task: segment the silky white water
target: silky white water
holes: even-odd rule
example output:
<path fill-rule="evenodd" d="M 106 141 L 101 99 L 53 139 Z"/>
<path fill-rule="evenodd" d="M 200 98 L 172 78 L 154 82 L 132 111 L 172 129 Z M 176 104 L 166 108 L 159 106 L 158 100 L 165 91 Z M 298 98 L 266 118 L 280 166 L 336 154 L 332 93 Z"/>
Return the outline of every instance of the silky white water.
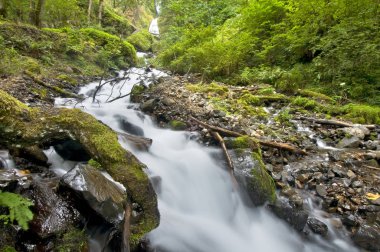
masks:
<path fill-rule="evenodd" d="M 121 81 L 113 86 L 107 84 L 99 91 L 94 103 L 90 97 L 81 103 L 68 99 L 56 99 L 56 106 L 71 107 L 75 106 L 92 115 L 115 130 L 121 132 L 120 117 L 131 123 L 142 128 L 146 137 L 153 139 L 153 143 L 148 152 L 138 151 L 131 146 L 121 138 L 119 140 L 123 147 L 132 152 L 144 163 L 148 166 L 148 176 L 156 180 L 160 178 L 160 183 L 155 189 L 158 196 L 158 204 L 161 218 L 159 227 L 148 234 L 152 247 L 158 251 L 179 252 L 236 252 L 255 251 L 259 252 L 282 251 L 286 252 L 305 251 L 358 251 L 347 242 L 333 236 L 330 243 L 323 240 L 313 243 L 308 243 L 303 240 L 281 220 L 273 216 L 263 208 L 249 208 L 243 202 L 239 194 L 232 185 L 229 175 L 219 161 L 213 157 L 220 155 L 220 150 L 202 146 L 190 138 L 190 133 L 158 128 L 150 117 L 138 110 L 136 104 L 130 103 L 129 97 L 117 100 L 111 103 L 106 103 L 110 98 L 129 93 L 133 85 L 141 82 L 146 75 L 157 77 L 164 74 L 156 70 L 146 73 L 144 69 L 130 69 L 129 80 Z M 87 97 L 92 95 L 98 83 L 94 82 L 82 88 L 79 93 Z M 143 81 L 145 85 L 149 84 L 147 80 Z"/>

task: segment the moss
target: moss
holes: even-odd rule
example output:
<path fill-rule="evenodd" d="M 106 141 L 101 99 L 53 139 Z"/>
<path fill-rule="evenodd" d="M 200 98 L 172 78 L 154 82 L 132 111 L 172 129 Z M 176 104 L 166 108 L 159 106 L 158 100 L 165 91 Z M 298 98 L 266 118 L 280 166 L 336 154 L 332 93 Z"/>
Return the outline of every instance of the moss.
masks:
<path fill-rule="evenodd" d="M 365 105 L 353 104 L 349 104 L 342 107 L 342 113 L 344 113 L 343 117 L 344 119 L 348 119 L 356 123 L 360 123 L 365 124 L 365 123 L 372 124 L 380 124 L 380 107 Z"/>
<path fill-rule="evenodd" d="M 251 173 L 252 177 L 252 185 L 257 193 L 259 198 L 258 201 L 262 203 L 269 202 L 273 203 L 276 199 L 275 188 L 275 184 L 272 178 L 268 173 L 265 167 L 265 165 L 262 159 L 261 151 L 257 151 L 252 153 L 252 156 L 256 163 L 255 169 L 252 169 Z"/>
<path fill-rule="evenodd" d="M 319 104 L 314 100 L 309 98 L 306 98 L 298 96 L 294 98 L 291 103 L 294 105 L 304 108 L 308 110 L 312 110 L 317 108 Z"/>
<path fill-rule="evenodd" d="M 89 249 L 88 246 L 88 238 L 84 230 L 81 230 L 74 228 L 71 229 L 64 234 L 62 236 L 57 242 L 58 246 L 54 249 L 59 252 L 67 252 L 82 251 L 86 251 Z"/>
<path fill-rule="evenodd" d="M 316 92 L 311 90 L 305 89 L 300 89 L 297 91 L 297 95 L 298 94 L 305 97 L 309 97 L 315 99 L 319 101 L 329 102 L 331 103 L 335 101 L 330 97 L 324 94 Z"/>
<path fill-rule="evenodd" d="M 257 95 L 271 95 L 275 94 L 275 89 L 272 87 L 267 87 L 269 88 L 264 88 L 260 89 L 257 91 Z"/>
<path fill-rule="evenodd" d="M 290 121 L 292 118 L 291 114 L 289 112 L 291 111 L 288 109 L 284 109 L 286 110 L 282 110 L 278 115 L 274 117 L 274 120 L 282 124 L 287 125 L 291 125 Z"/>
<path fill-rule="evenodd" d="M 2 248 L 0 250 L 2 252 L 16 252 L 17 251 L 14 247 L 8 246 L 6 246 Z"/>
<path fill-rule="evenodd" d="M 135 31 L 136 28 L 124 17 L 115 12 L 114 10 L 108 7 L 107 6 L 104 10 L 102 25 L 111 33 L 119 34 L 123 36 L 127 36 L 131 34 Z"/>
<path fill-rule="evenodd" d="M 78 83 L 78 81 L 70 76 L 66 74 L 61 74 L 56 77 L 56 78 L 63 81 L 67 82 L 73 85 L 77 85 Z"/>
<path fill-rule="evenodd" d="M 95 160 L 94 159 L 90 159 L 88 162 L 89 165 L 95 168 L 100 169 L 102 168 L 101 164 Z"/>
<path fill-rule="evenodd" d="M 132 88 L 130 98 L 131 96 L 131 101 L 134 102 L 138 102 L 140 98 L 140 96 L 145 92 L 143 91 L 147 88 L 143 85 L 134 85 Z"/>
<path fill-rule="evenodd" d="M 148 30 L 141 30 L 134 33 L 127 38 L 127 41 L 133 45 L 137 50 L 147 52 L 147 51 L 151 51 L 152 49 L 153 40 L 154 38 L 152 34 L 150 34 Z"/>
<path fill-rule="evenodd" d="M 234 149 L 246 149 L 248 148 L 253 150 L 257 150 L 259 147 L 257 143 L 251 137 L 247 136 L 241 136 L 243 137 L 239 137 L 232 139 L 228 139 L 226 140 L 226 144 L 227 148 Z"/>
<path fill-rule="evenodd" d="M 220 84 L 218 84 L 214 82 L 213 82 L 209 84 L 190 84 L 185 87 L 189 90 L 189 91 L 203 93 L 209 93 L 219 95 L 223 95 L 227 93 L 228 92 L 228 88 Z"/>
<path fill-rule="evenodd" d="M 97 160 L 106 171 L 117 181 L 121 183 L 127 188 L 128 194 L 132 202 L 136 202 L 142 207 L 143 211 L 141 218 L 131 225 L 131 232 L 140 238 L 145 234 L 158 226 L 159 218 L 156 196 L 147 176 L 144 172 L 145 166 L 140 162 L 130 153 L 121 147 L 118 141 L 117 134 L 108 127 L 97 120 L 92 116 L 77 109 L 63 109 L 49 108 L 42 110 L 37 108 L 31 109 L 8 94 L 0 90 L 0 131 L 1 135 L 0 142 L 3 146 L 9 147 L 15 144 L 26 146 L 41 144 L 55 140 L 71 138 L 79 141 L 90 155 L 93 159 Z"/>
<path fill-rule="evenodd" d="M 184 122 L 176 120 L 173 120 L 169 122 L 169 125 L 171 129 L 176 130 L 185 130 L 187 128 L 187 124 Z"/>

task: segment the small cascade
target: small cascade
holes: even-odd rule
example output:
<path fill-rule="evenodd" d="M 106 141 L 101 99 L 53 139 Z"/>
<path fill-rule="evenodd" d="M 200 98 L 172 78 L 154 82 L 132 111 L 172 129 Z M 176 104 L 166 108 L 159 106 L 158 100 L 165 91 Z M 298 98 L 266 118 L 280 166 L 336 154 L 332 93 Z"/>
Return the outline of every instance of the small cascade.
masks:
<path fill-rule="evenodd" d="M 302 238 L 284 222 L 274 216 L 264 208 L 253 208 L 246 205 L 240 194 L 236 191 L 224 166 L 215 156 L 221 155 L 221 150 L 203 146 L 193 140 L 191 133 L 158 128 L 153 119 L 138 110 L 136 104 L 131 103 L 129 97 L 108 102 L 114 95 L 129 93 L 134 85 L 138 83 L 150 85 L 152 77 L 165 76 L 165 73 L 152 69 L 148 72 L 139 68 L 133 68 L 126 72 L 121 72 L 120 77 L 128 74 L 128 78 L 113 85 L 104 85 L 96 97 L 96 102 L 92 102 L 92 97 L 84 100 L 78 105 L 75 100 L 61 98 L 56 100 L 56 106 L 72 107 L 76 106 L 91 114 L 116 131 L 122 132 L 126 129 L 120 123 L 120 118 L 126 118 L 129 124 L 142 129 L 138 131 L 145 137 L 150 138 L 154 141 L 148 152 L 136 149 L 123 139 L 118 139 L 122 146 L 130 151 L 140 160 L 147 165 L 149 178 L 161 182 L 155 184 L 161 218 L 159 227 L 151 232 L 148 236 L 152 247 L 157 251 L 174 252 L 190 252 L 197 251 L 202 252 L 217 251 L 222 252 L 269 251 L 357 251 L 350 243 L 338 237 L 329 240 L 321 239 L 306 241 Z M 79 93 L 87 97 L 93 93 L 99 83 L 93 82 L 82 88 Z"/>

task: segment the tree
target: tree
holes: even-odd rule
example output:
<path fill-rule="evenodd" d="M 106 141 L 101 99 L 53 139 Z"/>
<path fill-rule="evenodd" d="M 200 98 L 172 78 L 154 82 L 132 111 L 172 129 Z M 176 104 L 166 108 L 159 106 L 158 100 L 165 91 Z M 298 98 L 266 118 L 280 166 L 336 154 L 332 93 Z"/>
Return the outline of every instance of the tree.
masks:
<path fill-rule="evenodd" d="M 104 7 L 104 0 L 99 0 L 99 4 L 98 17 L 98 21 L 100 26 L 101 26 L 102 20 L 103 11 Z"/>

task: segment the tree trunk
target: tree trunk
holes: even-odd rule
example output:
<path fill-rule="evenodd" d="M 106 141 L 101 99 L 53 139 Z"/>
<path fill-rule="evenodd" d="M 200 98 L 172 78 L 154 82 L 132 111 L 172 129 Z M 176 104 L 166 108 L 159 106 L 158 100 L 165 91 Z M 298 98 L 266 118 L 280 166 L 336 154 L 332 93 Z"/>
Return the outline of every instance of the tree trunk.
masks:
<path fill-rule="evenodd" d="M 104 0 L 99 0 L 99 4 L 98 19 L 99 24 L 101 27 L 102 23 L 103 12 L 104 4 Z"/>
<path fill-rule="evenodd" d="M 45 2 L 45 0 L 38 0 L 35 12 L 35 24 L 39 29 L 42 25 L 42 17 L 43 9 Z"/>
<path fill-rule="evenodd" d="M 91 19 L 92 7 L 93 1 L 91 0 L 89 0 L 88 9 L 87 15 L 88 21 L 88 23 L 91 23 Z"/>
<path fill-rule="evenodd" d="M 6 18 L 7 16 L 7 0 L 0 0 L 0 17 Z"/>

